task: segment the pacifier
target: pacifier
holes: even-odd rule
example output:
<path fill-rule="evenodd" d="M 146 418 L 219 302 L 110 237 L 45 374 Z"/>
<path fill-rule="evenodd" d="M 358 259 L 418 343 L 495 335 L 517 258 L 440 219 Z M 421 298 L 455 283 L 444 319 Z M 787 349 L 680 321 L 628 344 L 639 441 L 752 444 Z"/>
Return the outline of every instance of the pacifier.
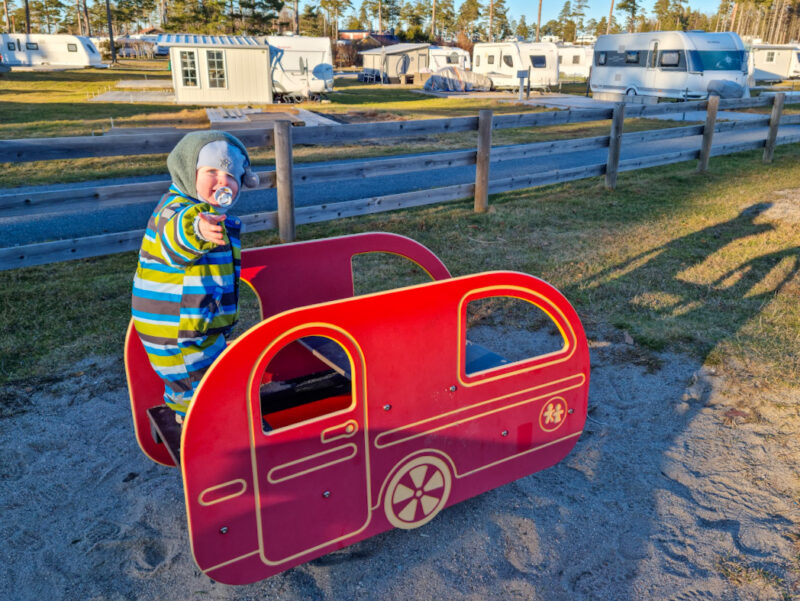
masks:
<path fill-rule="evenodd" d="M 234 196 L 232 191 L 228 186 L 224 186 L 217 189 L 214 193 L 214 200 L 219 206 L 224 207 L 228 207 L 233 204 Z"/>

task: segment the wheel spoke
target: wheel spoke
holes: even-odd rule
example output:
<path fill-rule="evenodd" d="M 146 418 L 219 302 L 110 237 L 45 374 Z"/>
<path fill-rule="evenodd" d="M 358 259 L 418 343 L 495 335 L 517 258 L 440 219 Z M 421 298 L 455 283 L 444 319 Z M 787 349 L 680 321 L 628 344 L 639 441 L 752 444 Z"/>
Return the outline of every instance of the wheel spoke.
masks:
<path fill-rule="evenodd" d="M 428 465 L 421 465 L 409 471 L 409 475 L 413 482 L 416 489 L 420 489 L 423 485 L 428 468 Z"/>
<path fill-rule="evenodd" d="M 418 503 L 417 499 L 412 499 L 406 506 L 402 511 L 397 514 L 400 519 L 409 522 L 413 522 L 415 517 Z"/>
<path fill-rule="evenodd" d="M 440 498 L 435 497 L 427 495 L 423 495 L 420 499 L 422 510 L 425 516 L 429 515 L 433 511 L 435 510 L 440 501 Z"/>
<path fill-rule="evenodd" d="M 423 488 L 423 492 L 428 492 L 435 489 L 440 488 L 444 485 L 444 480 L 442 474 L 439 470 L 436 470 L 434 474 L 430 478 Z"/>
<path fill-rule="evenodd" d="M 404 501 L 410 498 L 414 495 L 414 491 L 406 486 L 399 483 L 395 490 L 392 498 L 392 502 L 396 504 Z"/>

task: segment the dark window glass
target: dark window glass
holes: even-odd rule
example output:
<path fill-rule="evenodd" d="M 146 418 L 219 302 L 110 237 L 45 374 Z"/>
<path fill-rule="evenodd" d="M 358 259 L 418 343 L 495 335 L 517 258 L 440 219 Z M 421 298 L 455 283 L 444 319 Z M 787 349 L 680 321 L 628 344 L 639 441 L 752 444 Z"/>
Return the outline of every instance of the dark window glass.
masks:
<path fill-rule="evenodd" d="M 506 66 L 511 67 L 513 67 L 513 58 L 509 55 L 505 55 L 501 58 L 503 58 L 503 62 Z"/>
<path fill-rule="evenodd" d="M 546 57 L 543 55 L 531 55 L 530 60 L 533 68 L 546 68 Z"/>
<path fill-rule="evenodd" d="M 605 65 L 607 61 L 607 53 L 605 52 L 599 52 L 597 55 L 597 65 Z"/>
<path fill-rule="evenodd" d="M 639 60 L 639 51 L 626 51 L 625 56 L 625 62 L 628 64 L 638 64 Z"/>
<path fill-rule="evenodd" d="M 488 58 L 487 63 L 491 65 L 494 64 L 494 55 L 489 55 Z"/>
<path fill-rule="evenodd" d="M 660 66 L 665 67 L 677 67 L 680 62 L 680 53 L 677 51 L 662 51 L 660 58 Z"/>
<path fill-rule="evenodd" d="M 38 50 L 38 43 L 32 42 L 27 42 L 26 45 L 26 49 L 31 50 Z"/>
<path fill-rule="evenodd" d="M 14 51 L 16 48 L 14 43 L 12 42 L 8 42 L 7 44 L 8 50 Z"/>
<path fill-rule="evenodd" d="M 70 52 L 77 52 L 77 44 L 71 43 L 70 43 L 67 45 L 69 53 Z"/>

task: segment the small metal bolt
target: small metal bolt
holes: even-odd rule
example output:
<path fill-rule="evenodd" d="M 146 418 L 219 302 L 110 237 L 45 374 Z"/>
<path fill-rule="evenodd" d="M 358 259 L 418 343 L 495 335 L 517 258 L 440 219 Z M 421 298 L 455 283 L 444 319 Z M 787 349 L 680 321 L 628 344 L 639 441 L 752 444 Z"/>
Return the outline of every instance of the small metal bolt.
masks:
<path fill-rule="evenodd" d="M 574 409 L 570 408 L 570 410 L 569 408 L 567 412 L 568 414 L 572 414 L 574 413 Z"/>
<path fill-rule="evenodd" d="M 385 404 L 383 407 L 384 410 L 387 411 L 391 410 L 392 407 L 391 404 Z"/>
<path fill-rule="evenodd" d="M 501 436 L 506 437 L 507 437 L 509 433 L 508 430 L 504 430 L 501 432 Z"/>
<path fill-rule="evenodd" d="M 455 392 L 457 390 L 457 386 L 455 385 L 451 385 L 449 390 L 452 392 Z"/>
<path fill-rule="evenodd" d="M 325 498 L 329 498 L 331 495 L 330 491 L 324 491 L 322 494 L 323 497 Z"/>
<path fill-rule="evenodd" d="M 221 527 L 219 531 L 220 531 L 221 534 L 226 534 L 228 531 L 228 527 L 226 526 L 222 526 L 224 527 Z"/>

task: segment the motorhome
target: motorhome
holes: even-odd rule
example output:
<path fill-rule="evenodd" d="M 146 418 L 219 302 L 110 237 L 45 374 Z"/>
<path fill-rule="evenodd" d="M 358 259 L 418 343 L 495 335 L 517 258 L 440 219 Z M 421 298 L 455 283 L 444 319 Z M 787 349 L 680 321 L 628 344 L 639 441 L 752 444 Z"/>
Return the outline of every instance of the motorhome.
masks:
<path fill-rule="evenodd" d="M 275 94 L 295 98 L 302 97 L 307 98 L 333 91 L 333 63 L 330 37 L 282 36 L 267 36 L 266 40 L 269 44 L 270 50 L 273 90 Z"/>
<path fill-rule="evenodd" d="M 589 77 L 592 64 L 593 54 L 593 48 L 586 46 L 563 45 L 558 47 L 559 67 L 559 77 L 562 79 L 571 79 L 580 78 L 585 80 Z"/>
<path fill-rule="evenodd" d="M 458 47 L 451 47 L 429 46 L 429 69 L 434 72 L 446 67 L 458 67 L 462 69 L 470 69 L 471 65 L 470 53 Z"/>
<path fill-rule="evenodd" d="M 800 77 L 800 45 L 753 45 L 750 50 L 753 58 L 753 76 L 756 81 L 778 81 Z"/>
<path fill-rule="evenodd" d="M 365 82 L 400 83 L 418 78 L 420 73 L 428 73 L 429 49 L 430 45 L 426 43 L 404 43 L 374 48 L 358 52 L 363 62 L 363 70 L 358 79 Z"/>
<path fill-rule="evenodd" d="M 747 53 L 739 36 L 734 32 L 709 33 L 698 31 L 671 31 L 604 35 L 600 36 L 594 48 L 594 60 L 590 80 L 590 87 L 596 99 L 619 100 L 624 95 L 658 98 L 703 99 L 711 94 L 736 98 L 744 96 L 747 90 Z"/>
<path fill-rule="evenodd" d="M 558 49 L 554 43 L 489 42 L 475 44 L 473 50 L 473 71 L 489 77 L 494 89 L 511 89 L 518 88 L 520 84 L 519 73 L 523 71 L 530 71 L 530 86 L 536 88 L 544 88 L 557 85 L 559 76 Z"/>
<path fill-rule="evenodd" d="M 38 66 L 67 67 L 98 67 L 103 66 L 99 50 L 88 37 L 63 34 L 38 34 L 6 33 L 0 35 L 0 63 L 10 67 L 21 66 L 27 67 Z"/>

